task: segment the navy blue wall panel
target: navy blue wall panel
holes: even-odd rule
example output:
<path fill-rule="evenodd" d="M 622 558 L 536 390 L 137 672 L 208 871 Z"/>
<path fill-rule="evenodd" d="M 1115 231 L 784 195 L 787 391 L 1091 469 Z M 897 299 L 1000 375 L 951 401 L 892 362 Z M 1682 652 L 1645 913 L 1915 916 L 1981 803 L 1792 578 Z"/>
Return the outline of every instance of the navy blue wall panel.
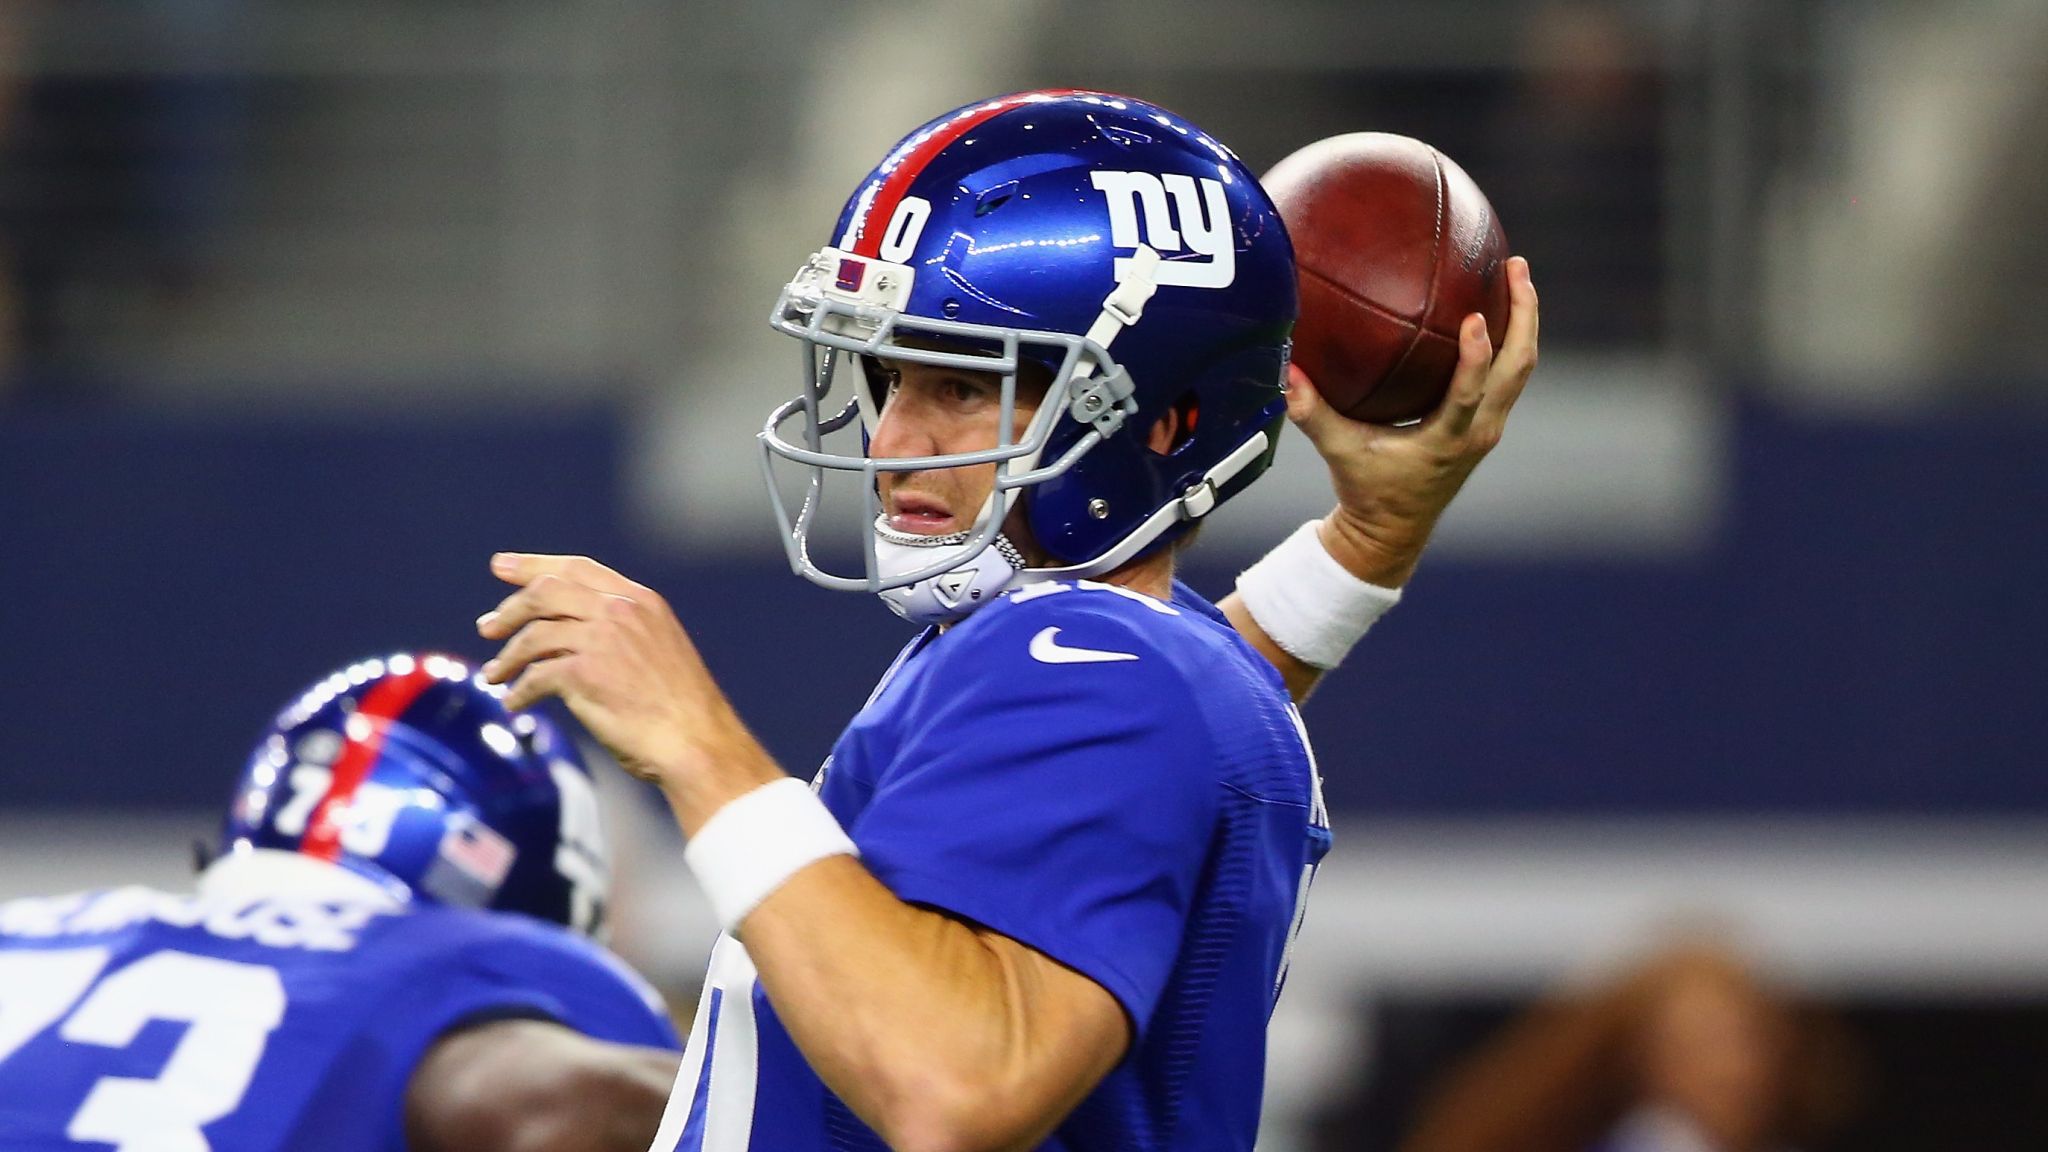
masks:
<path fill-rule="evenodd" d="M 1750 408 L 1737 419 L 1732 500 L 1722 539 L 1703 556 L 1671 561 L 1429 562 L 1407 602 L 1308 706 L 1334 807 L 1389 813 L 2048 813 L 2048 708 L 2042 705 L 2048 575 L 2048 423 L 1967 415 L 1911 424 L 1821 422 Z M 0 806 L 129 806 L 215 803 L 264 718 L 303 682 L 341 660 L 403 646 L 439 646 L 478 656 L 469 621 L 501 595 L 483 565 L 495 547 L 592 552 L 668 593 L 744 714 L 793 771 L 809 772 L 906 633 L 879 604 L 801 583 L 773 555 L 652 557 L 622 528 L 618 418 L 593 409 L 495 420 L 423 418 L 406 426 L 255 417 L 235 423 L 72 413 L 31 414 L 0 424 Z M 1197 587 L 1227 589 L 1228 569 L 1194 564 Z"/>

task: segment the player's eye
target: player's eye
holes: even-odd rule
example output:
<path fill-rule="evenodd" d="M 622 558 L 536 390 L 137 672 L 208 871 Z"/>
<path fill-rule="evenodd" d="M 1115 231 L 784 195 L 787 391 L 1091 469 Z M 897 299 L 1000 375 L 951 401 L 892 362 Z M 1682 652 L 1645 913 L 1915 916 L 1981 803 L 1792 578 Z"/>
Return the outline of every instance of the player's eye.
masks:
<path fill-rule="evenodd" d="M 947 376 L 941 384 L 947 398 L 957 403 L 966 404 L 982 401 L 998 395 L 999 389 L 994 382 L 976 377 L 960 376 Z"/>

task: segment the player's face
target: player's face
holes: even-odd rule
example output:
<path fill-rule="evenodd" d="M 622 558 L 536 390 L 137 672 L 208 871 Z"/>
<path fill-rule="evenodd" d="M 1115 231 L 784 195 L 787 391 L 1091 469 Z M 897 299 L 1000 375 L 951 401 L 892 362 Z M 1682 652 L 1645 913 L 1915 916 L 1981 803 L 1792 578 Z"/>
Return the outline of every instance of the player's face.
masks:
<path fill-rule="evenodd" d="M 900 361 L 882 361 L 879 365 L 886 398 L 868 448 L 873 457 L 891 459 L 993 449 L 999 443 L 1003 376 Z M 899 532 L 923 535 L 946 535 L 970 530 L 994 486 L 996 464 L 988 464 L 879 474 L 879 490 L 888 524 Z M 1012 439 L 1021 438 L 1046 390 L 1046 383 L 1027 374 L 1019 379 L 1012 416 Z"/>

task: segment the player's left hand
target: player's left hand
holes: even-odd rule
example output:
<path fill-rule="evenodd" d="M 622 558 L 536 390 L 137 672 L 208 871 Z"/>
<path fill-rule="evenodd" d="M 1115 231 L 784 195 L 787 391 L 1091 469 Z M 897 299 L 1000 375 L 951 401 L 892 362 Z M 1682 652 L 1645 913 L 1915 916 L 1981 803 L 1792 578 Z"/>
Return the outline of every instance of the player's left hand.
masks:
<path fill-rule="evenodd" d="M 588 558 L 507 552 L 492 557 L 491 572 L 519 589 L 476 622 L 480 637 L 505 642 L 497 657 L 482 667 L 487 681 L 511 685 L 505 703 L 513 711 L 530 707 L 549 695 L 559 697 L 629 773 L 716 807 L 721 790 L 736 795 L 779 774 L 714 681 L 690 639 L 663 596 Z"/>
<path fill-rule="evenodd" d="M 1325 548 L 1353 575 L 1384 587 L 1400 587 L 1410 578 L 1439 518 L 1475 468 L 1500 440 L 1509 413 L 1537 363 L 1538 302 L 1526 259 L 1514 257 L 1508 261 L 1510 317 L 1500 349 L 1493 349 L 1482 317 L 1468 315 L 1460 328 L 1460 358 L 1445 398 L 1434 412 L 1416 424 L 1399 428 L 1349 420 L 1325 403 L 1305 372 L 1289 366 L 1288 417 L 1307 435 L 1328 467 L 1339 506 L 1324 520 L 1320 535 Z"/>

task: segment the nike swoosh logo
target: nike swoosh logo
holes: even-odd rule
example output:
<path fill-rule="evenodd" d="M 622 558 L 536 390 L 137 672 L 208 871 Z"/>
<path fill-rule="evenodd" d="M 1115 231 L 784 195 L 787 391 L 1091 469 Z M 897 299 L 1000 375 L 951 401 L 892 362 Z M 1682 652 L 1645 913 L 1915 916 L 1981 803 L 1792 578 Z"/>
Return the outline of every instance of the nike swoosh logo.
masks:
<path fill-rule="evenodd" d="M 1030 642 L 1029 653 L 1035 659 L 1046 664 L 1078 664 L 1135 660 L 1139 658 L 1136 654 L 1060 645 L 1056 639 L 1062 628 L 1048 627 L 1035 635 Z"/>

